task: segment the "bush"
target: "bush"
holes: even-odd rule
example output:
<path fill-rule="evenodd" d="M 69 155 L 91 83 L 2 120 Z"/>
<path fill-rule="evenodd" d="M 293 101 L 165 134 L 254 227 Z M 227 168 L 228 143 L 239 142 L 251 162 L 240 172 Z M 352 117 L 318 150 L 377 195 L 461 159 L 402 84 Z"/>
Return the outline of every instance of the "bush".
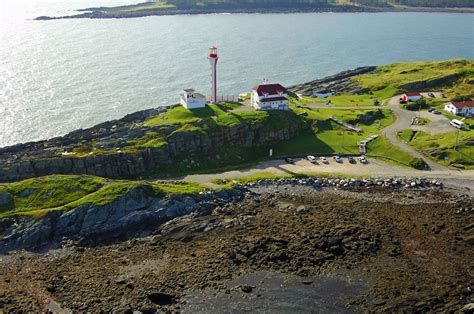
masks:
<path fill-rule="evenodd" d="M 471 101 L 472 100 L 470 96 L 466 95 L 460 95 L 458 94 L 451 99 L 453 100 L 451 101 L 456 102 Z"/>
<path fill-rule="evenodd" d="M 406 105 L 406 109 L 412 111 L 423 109 L 425 109 L 429 107 L 429 106 L 425 99 L 422 98 L 416 101 L 417 102 L 411 103 Z"/>
<path fill-rule="evenodd" d="M 409 163 L 410 166 L 416 169 L 423 170 L 428 168 L 428 166 L 424 160 L 420 158 L 413 158 Z"/>

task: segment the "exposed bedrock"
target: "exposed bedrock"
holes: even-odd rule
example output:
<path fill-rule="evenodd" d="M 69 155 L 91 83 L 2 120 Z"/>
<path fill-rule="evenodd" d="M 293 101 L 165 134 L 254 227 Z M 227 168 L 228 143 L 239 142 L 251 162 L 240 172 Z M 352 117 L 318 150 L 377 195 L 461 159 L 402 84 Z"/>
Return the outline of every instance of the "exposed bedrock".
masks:
<path fill-rule="evenodd" d="M 207 212 L 218 206 L 241 200 L 249 191 L 245 188 L 238 188 L 213 192 L 204 192 L 198 195 L 189 196 L 185 195 L 174 195 L 163 197 L 152 196 L 146 188 L 140 187 L 131 190 L 107 205 L 99 206 L 91 203 L 87 203 L 66 211 L 50 211 L 41 219 L 22 219 L 8 218 L 0 220 L 0 254 L 17 249 L 39 249 L 43 247 L 54 247 L 60 242 L 66 240 L 77 241 L 84 245 L 94 245 L 106 241 L 112 241 L 123 238 L 144 235 L 152 231 L 156 226 L 173 218 L 194 212 L 203 213 Z"/>

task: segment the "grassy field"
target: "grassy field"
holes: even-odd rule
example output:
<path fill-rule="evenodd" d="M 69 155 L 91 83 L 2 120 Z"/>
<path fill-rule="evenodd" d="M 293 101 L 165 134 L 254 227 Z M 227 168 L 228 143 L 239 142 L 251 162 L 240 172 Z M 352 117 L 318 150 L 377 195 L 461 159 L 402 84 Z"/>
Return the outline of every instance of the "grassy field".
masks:
<path fill-rule="evenodd" d="M 410 161 L 413 160 L 414 157 L 397 147 L 390 143 L 390 141 L 384 136 L 380 136 L 372 141 L 367 145 L 367 156 L 372 156 L 377 157 L 386 162 L 390 164 L 396 165 L 409 166 Z"/>
<path fill-rule="evenodd" d="M 0 207 L 0 218 L 15 216 L 41 217 L 50 211 L 55 210 L 65 211 L 87 203 L 99 206 L 106 205 L 133 189 L 139 188 L 144 190 L 147 194 L 159 197 L 170 194 L 183 194 L 188 195 L 197 194 L 207 188 L 196 183 L 191 183 L 182 181 L 152 182 L 145 181 L 111 180 L 94 176 L 76 175 L 52 175 L 48 176 L 25 180 L 13 183 L 0 184 L 0 195 L 10 195 L 11 201 L 5 204 Z"/>
<path fill-rule="evenodd" d="M 409 83 L 439 79 L 454 74 L 459 74 L 463 77 L 454 84 L 439 86 L 449 98 L 458 94 L 465 95 L 474 95 L 474 85 L 468 83 L 474 74 L 474 60 L 448 60 L 450 61 L 428 62 L 411 62 L 397 63 L 378 67 L 377 73 L 361 75 L 354 78 L 362 88 L 368 88 L 373 91 L 381 90 L 389 88 L 396 90 L 400 90 L 403 85 Z M 427 90 L 437 89 L 433 87 Z"/>
<path fill-rule="evenodd" d="M 404 130 L 398 135 L 403 139 L 407 141 L 412 137 L 412 140 L 407 143 L 425 154 L 441 164 L 448 166 L 454 164 L 462 164 L 468 169 L 474 169 L 474 146 L 465 145 L 466 143 L 474 141 L 474 131 L 469 130 L 432 135 L 421 131 L 414 132 L 410 130 Z M 456 136 L 458 145 L 456 146 Z"/>
<path fill-rule="evenodd" d="M 332 106 L 341 107 L 354 107 L 358 106 L 362 107 L 367 106 L 375 106 L 374 102 L 376 99 L 379 103 L 379 105 L 383 105 L 385 100 L 399 93 L 401 91 L 393 86 L 389 86 L 380 90 L 376 90 L 368 94 L 356 95 L 348 94 L 344 94 L 332 96 L 323 99 L 306 96 L 301 97 L 302 102 L 306 104 L 311 103 L 325 104 L 329 99 Z"/>

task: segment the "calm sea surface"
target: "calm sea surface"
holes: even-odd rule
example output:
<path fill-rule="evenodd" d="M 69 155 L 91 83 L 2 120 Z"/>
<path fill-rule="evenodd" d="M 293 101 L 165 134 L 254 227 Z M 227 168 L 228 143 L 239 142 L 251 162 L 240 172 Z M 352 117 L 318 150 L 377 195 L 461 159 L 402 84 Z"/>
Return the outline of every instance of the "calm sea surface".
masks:
<path fill-rule="evenodd" d="M 379 65 L 400 61 L 460 58 L 474 59 L 474 14 L 398 13 L 360 14 L 259 14 L 172 16 L 139 18 L 135 19 L 32 21 L 35 16 L 73 14 L 75 8 L 132 3 L 122 0 L 80 0 L 66 1 L 44 0 L 0 0 L 0 147 L 26 141 L 44 139 L 64 134 L 77 128 L 83 128 L 139 110 L 177 102 L 179 92 L 182 87 L 193 87 L 207 95 L 209 87 L 209 66 L 206 55 L 211 44 L 218 45 L 220 58 L 218 65 L 218 94 L 229 95 L 247 91 L 266 76 L 272 82 L 295 84 L 363 65 Z"/>

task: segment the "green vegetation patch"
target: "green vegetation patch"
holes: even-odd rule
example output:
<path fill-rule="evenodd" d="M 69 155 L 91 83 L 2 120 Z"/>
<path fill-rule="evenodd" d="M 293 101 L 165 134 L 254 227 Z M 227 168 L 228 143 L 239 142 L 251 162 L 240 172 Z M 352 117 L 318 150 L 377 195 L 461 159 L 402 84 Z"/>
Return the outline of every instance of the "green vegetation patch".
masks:
<path fill-rule="evenodd" d="M 176 6 L 172 4 L 169 4 L 165 2 L 157 1 L 148 5 L 136 6 L 133 7 L 128 9 L 123 9 L 119 11 L 122 13 L 130 13 L 143 11 L 150 10 L 176 9 Z"/>
<path fill-rule="evenodd" d="M 367 156 L 371 156 L 379 158 L 388 163 L 396 165 L 410 166 L 410 162 L 415 158 L 413 156 L 394 145 L 384 136 L 381 135 L 369 143 L 367 145 Z"/>
<path fill-rule="evenodd" d="M 306 103 L 304 104 L 313 103 L 326 104 L 330 100 L 330 105 L 338 107 L 355 107 L 359 106 L 362 107 L 367 106 L 382 105 L 383 101 L 399 93 L 401 91 L 397 88 L 392 86 L 388 86 L 378 90 L 374 90 L 366 94 L 357 95 L 349 94 L 342 94 L 328 97 L 323 99 L 307 96 L 303 96 L 299 103 Z"/>
<path fill-rule="evenodd" d="M 448 166 L 454 164 L 460 164 L 466 166 L 464 167 L 470 169 L 474 168 L 474 146 L 467 144 L 474 142 L 474 131 L 470 130 L 458 131 L 432 135 L 428 133 L 420 131 L 416 132 L 409 144 L 410 145 L 419 150 L 441 164 Z M 458 145 L 456 145 L 456 137 Z"/>
<path fill-rule="evenodd" d="M 428 62 L 411 62 L 397 63 L 379 67 L 375 73 L 361 75 L 354 78 L 362 88 L 368 88 L 373 91 L 390 88 L 394 90 L 398 90 L 410 83 L 425 82 L 439 79 L 439 86 L 435 86 L 423 88 L 419 88 L 419 90 L 429 90 L 438 87 L 442 87 L 448 96 L 453 96 L 457 94 L 470 95 L 474 94 L 474 85 L 468 83 L 470 78 L 471 80 L 474 73 L 474 60 L 448 60 L 450 61 Z M 451 82 L 443 83 L 443 79 L 456 74 L 461 77 L 454 83 Z"/>
<path fill-rule="evenodd" d="M 180 181 L 162 181 L 152 182 L 146 181 L 108 180 L 101 177 L 69 175 L 52 175 L 44 177 L 24 180 L 16 183 L 9 183 L 0 185 L 0 196 L 10 195 L 14 201 L 3 205 L 0 211 L 0 218 L 16 216 L 39 218 L 51 211 L 65 211 L 86 204 L 91 204 L 97 206 L 103 206 L 109 204 L 120 197 L 135 189 L 142 189 L 146 195 L 158 197 L 170 194 L 194 195 L 208 188 L 199 184 Z"/>
<path fill-rule="evenodd" d="M 362 110 L 362 109 L 347 110 L 339 109 L 312 109 L 304 106 L 294 107 L 292 105 L 292 110 L 305 119 L 312 125 L 311 129 L 304 130 L 297 136 L 289 140 L 280 142 L 273 146 L 273 152 L 275 156 L 301 155 L 310 154 L 329 154 L 338 153 L 357 154 L 359 151 L 358 142 L 366 138 L 371 135 L 379 134 L 381 129 L 393 123 L 394 119 L 393 115 L 390 110 L 382 110 L 379 112 L 369 109 Z M 329 117 L 334 117 L 341 121 L 354 124 L 362 129 L 361 133 L 348 130 L 332 121 Z M 355 122 L 360 116 L 369 115 L 374 112 L 374 120 L 356 123 Z"/>
<path fill-rule="evenodd" d="M 12 196 L 13 201 L 0 207 L 0 212 L 4 212 L 13 210 L 18 211 L 23 211 L 60 206 L 74 201 L 100 189 L 105 184 L 105 179 L 91 176 L 78 176 L 56 175 L 42 177 L 29 179 L 14 183 L 0 184 L 0 193 L 6 193 Z"/>

